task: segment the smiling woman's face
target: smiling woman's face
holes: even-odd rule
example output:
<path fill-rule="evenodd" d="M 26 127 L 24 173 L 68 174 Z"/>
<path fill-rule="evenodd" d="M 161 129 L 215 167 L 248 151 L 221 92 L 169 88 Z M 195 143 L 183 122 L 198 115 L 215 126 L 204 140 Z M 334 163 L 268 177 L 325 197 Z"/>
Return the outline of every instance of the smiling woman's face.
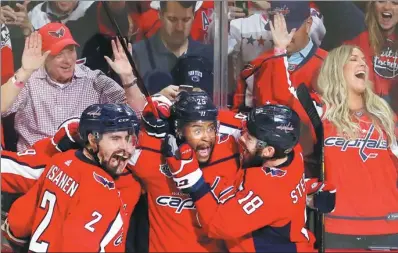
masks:
<path fill-rule="evenodd" d="M 398 1 L 377 1 L 374 6 L 375 8 L 375 12 L 378 24 L 384 32 L 389 33 L 393 32 L 398 22 Z"/>
<path fill-rule="evenodd" d="M 358 48 L 354 48 L 351 53 L 351 55 L 346 63 L 343 68 L 343 72 L 346 83 L 348 87 L 347 88 L 348 91 L 357 94 L 361 94 L 365 91 L 368 78 L 369 71 L 365 61 L 365 56 Z"/>

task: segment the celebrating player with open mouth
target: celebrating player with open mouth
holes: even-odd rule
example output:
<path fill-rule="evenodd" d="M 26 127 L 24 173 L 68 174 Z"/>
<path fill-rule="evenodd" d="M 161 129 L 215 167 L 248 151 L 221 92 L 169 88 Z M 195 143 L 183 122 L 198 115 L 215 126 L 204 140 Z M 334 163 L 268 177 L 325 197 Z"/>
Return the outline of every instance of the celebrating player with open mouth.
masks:
<path fill-rule="evenodd" d="M 29 251 L 35 252 L 98 251 L 125 252 L 126 225 L 129 217 L 119 189 L 116 185 L 116 181 L 123 172 L 127 163 L 134 152 L 137 138 L 135 128 L 137 122 L 135 113 L 128 105 L 120 104 L 95 104 L 88 107 L 82 114 L 79 127 L 80 136 L 84 144 L 84 148 L 77 150 L 70 150 L 54 156 L 48 164 L 35 185 L 12 205 L 4 230 L 11 241 L 23 244 L 24 240 L 17 238 L 26 238 L 30 236 Z M 129 185 L 136 188 L 134 192 L 140 192 L 140 187 L 137 183 Z M 97 201 L 100 196 L 101 201 Z"/>
<path fill-rule="evenodd" d="M 212 192 L 210 185 L 205 183 L 194 151 L 190 146 L 183 144 L 178 148 L 172 136 L 166 138 L 169 156 L 167 158 L 175 182 L 183 192 L 189 193 L 195 203 L 202 226 L 207 231 L 210 238 L 225 239 L 230 252 L 269 252 L 282 251 L 286 252 L 309 251 L 313 250 L 314 237 L 305 227 L 306 196 L 303 159 L 300 146 L 297 145 L 300 132 L 300 120 L 297 114 L 286 106 L 276 105 L 267 105 L 252 110 L 248 117 L 247 129 L 240 139 L 243 148 L 242 155 L 242 164 L 244 165 L 235 181 L 235 194 L 219 200 Z"/>

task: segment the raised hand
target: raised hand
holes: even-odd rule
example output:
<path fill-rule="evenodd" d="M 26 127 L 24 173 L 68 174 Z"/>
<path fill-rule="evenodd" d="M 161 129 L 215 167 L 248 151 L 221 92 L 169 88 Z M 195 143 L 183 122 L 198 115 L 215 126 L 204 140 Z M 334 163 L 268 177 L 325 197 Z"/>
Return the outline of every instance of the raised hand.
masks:
<path fill-rule="evenodd" d="M 284 17 L 283 14 L 278 13 L 274 15 L 274 22 L 270 21 L 270 27 L 273 40 L 274 44 L 274 48 L 285 50 L 292 40 L 293 37 L 296 30 L 295 28 L 291 30 L 290 34 L 287 30 L 286 22 Z"/>
<path fill-rule="evenodd" d="M 115 43 L 115 40 L 112 40 L 111 45 L 112 43 L 112 49 L 114 57 L 114 60 L 111 60 L 108 56 L 104 56 L 106 60 L 112 69 L 120 76 L 124 84 L 131 81 L 136 77 L 133 74 L 132 68 L 125 53 L 121 44 L 118 38 L 117 38 Z M 132 47 L 131 43 L 128 43 L 128 51 L 132 53 Z M 126 80 L 128 81 L 123 81 Z"/>
<path fill-rule="evenodd" d="M 152 106 L 148 103 L 146 104 L 142 113 L 142 120 L 144 128 L 148 135 L 158 138 L 164 138 L 169 132 L 169 124 L 168 119 L 170 115 L 170 110 L 171 102 L 165 96 L 161 95 L 152 95 L 152 101 L 154 105 L 158 112 L 159 118 L 156 118 L 154 115 Z"/>
<path fill-rule="evenodd" d="M 77 118 L 73 118 L 64 122 L 51 139 L 51 142 L 54 146 L 59 152 L 64 152 L 71 149 L 76 149 L 80 147 L 79 145 L 81 142 L 78 129 L 79 129 L 79 119 Z"/>
<path fill-rule="evenodd" d="M 16 19 L 14 23 L 12 24 L 19 26 L 22 30 L 24 35 L 26 36 L 30 35 L 33 30 L 33 27 L 31 23 L 28 15 L 27 6 L 31 1 L 24 1 L 24 3 L 23 4 L 17 3 L 16 5 L 19 10 L 20 11 L 15 12 Z"/>
<path fill-rule="evenodd" d="M 15 12 L 10 6 L 6 5 L 7 6 L 0 6 L 0 24 L 13 24 L 13 21 L 14 23 L 16 19 L 17 21 L 17 15 L 16 17 Z"/>
<path fill-rule="evenodd" d="M 22 68 L 26 71 L 31 73 L 38 69 L 44 64 L 45 60 L 50 53 L 50 51 L 46 51 L 45 53 L 42 53 L 42 39 L 40 34 L 36 31 L 37 32 L 33 32 L 30 36 L 26 37 L 25 41 L 25 45 L 22 57 Z"/>

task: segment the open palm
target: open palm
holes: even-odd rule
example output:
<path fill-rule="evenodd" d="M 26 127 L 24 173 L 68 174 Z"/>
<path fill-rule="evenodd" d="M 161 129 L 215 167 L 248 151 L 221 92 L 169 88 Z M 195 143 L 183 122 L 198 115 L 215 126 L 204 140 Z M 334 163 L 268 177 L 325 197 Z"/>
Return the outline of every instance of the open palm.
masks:
<path fill-rule="evenodd" d="M 110 66 L 117 74 L 122 76 L 124 75 L 128 75 L 132 73 L 132 68 L 120 42 L 119 39 L 116 39 L 116 44 L 114 39 L 111 43 L 112 45 L 112 49 L 114 57 L 114 60 L 111 60 L 109 57 L 105 56 L 106 61 L 107 61 Z M 131 53 L 132 47 L 131 43 L 128 43 L 128 49 Z"/>
<path fill-rule="evenodd" d="M 277 48 L 282 49 L 286 49 L 292 40 L 293 37 L 296 30 L 296 28 L 292 29 L 290 33 L 288 32 L 286 22 L 284 16 L 279 13 L 274 15 L 274 21 L 270 23 L 270 27 L 273 40 L 276 49 Z"/>
<path fill-rule="evenodd" d="M 25 39 L 25 45 L 22 57 L 22 65 L 23 69 L 27 70 L 32 72 L 38 69 L 43 65 L 45 60 L 49 54 L 51 52 L 49 51 L 48 51 L 43 54 L 42 51 L 42 40 L 41 36 L 38 32 L 34 32 L 29 36 Z"/>

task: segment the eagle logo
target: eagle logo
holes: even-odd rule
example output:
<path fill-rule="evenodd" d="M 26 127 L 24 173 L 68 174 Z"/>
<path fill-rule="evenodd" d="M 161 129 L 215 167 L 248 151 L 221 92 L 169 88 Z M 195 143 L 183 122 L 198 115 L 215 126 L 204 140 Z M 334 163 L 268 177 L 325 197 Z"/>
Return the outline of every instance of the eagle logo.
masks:
<path fill-rule="evenodd" d="M 58 38 L 60 38 L 64 36 L 65 34 L 65 29 L 66 28 L 62 27 L 60 28 L 56 31 L 49 31 L 48 34 L 53 37 Z"/>
<path fill-rule="evenodd" d="M 115 183 L 113 181 L 109 181 L 109 180 L 97 174 L 98 173 L 93 172 L 93 176 L 96 181 L 101 184 L 105 187 L 108 187 L 109 189 L 110 190 L 115 189 Z"/>

